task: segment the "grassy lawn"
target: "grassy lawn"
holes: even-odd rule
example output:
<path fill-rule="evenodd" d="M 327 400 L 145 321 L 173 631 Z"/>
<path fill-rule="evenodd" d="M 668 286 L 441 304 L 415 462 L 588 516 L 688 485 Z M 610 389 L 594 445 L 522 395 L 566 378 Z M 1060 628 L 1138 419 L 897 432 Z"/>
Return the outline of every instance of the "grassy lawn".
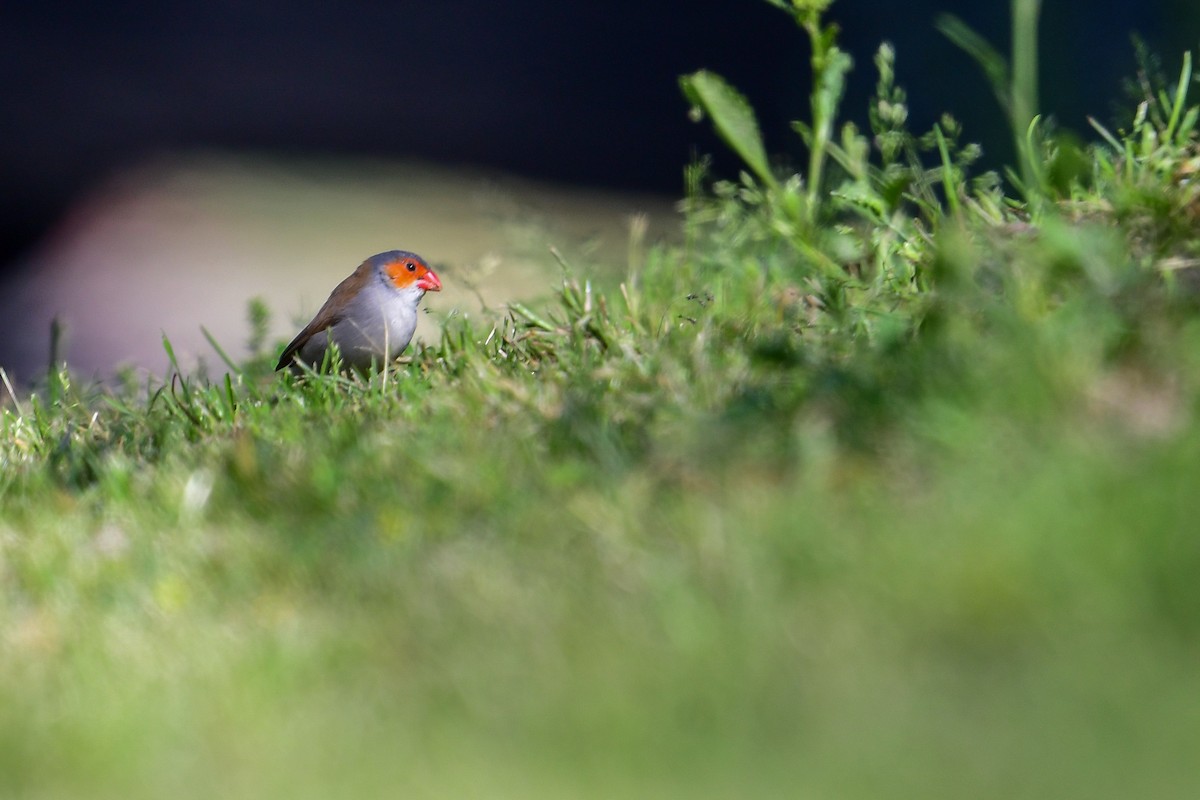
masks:
<path fill-rule="evenodd" d="M 1200 270 L 1197 108 L 1186 100 L 1191 70 L 1160 86 L 1144 74 L 1145 102 L 1085 149 L 1035 125 L 1008 180 L 970 172 L 976 155 L 948 118 L 926 135 L 909 134 L 886 49 L 869 132 L 837 124 L 841 61 L 818 11 L 802 3 L 791 9 L 822 58 L 805 138 L 815 157 L 796 175 L 768 166 L 748 104 L 718 77 L 704 72 L 684 80 L 688 96 L 748 165 L 738 181 L 714 181 L 693 166 L 680 246 L 647 247 L 634 227 L 622 280 L 601 265 L 567 264 L 553 302 L 443 322 L 441 335 L 380 375 L 274 375 L 275 349 L 259 339 L 248 362 L 117 386 L 80 385 L 55 368 L 31 396 L 0 390 L 0 797 L 758 797 L 1167 798 L 1196 796 L 1200 716 Z"/>

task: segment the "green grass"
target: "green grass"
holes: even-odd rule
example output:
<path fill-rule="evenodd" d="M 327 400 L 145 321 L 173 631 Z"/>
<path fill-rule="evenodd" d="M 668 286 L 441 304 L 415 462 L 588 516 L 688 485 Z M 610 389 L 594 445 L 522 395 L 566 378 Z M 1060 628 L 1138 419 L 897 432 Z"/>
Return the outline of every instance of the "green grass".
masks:
<path fill-rule="evenodd" d="M 1037 136 L 1038 201 L 969 170 L 976 156 L 949 117 L 926 135 L 909 134 L 890 50 L 883 50 L 869 133 L 818 120 L 796 128 L 823 148 L 805 176 L 771 173 L 713 182 L 694 167 L 682 246 L 647 248 L 634 233 L 626 278 L 616 286 L 592 265 L 567 265 L 555 300 L 493 318 L 445 319 L 442 337 L 377 376 L 275 376 L 261 306 L 251 308 L 253 358 L 217 371 L 111 386 L 79 385 L 57 368 L 35 392 L 0 407 L 0 797 L 99 797 L 1186 797 L 1195 795 L 1200 702 L 1200 423 L 1197 143 L 1188 65 L 1176 87 L 1152 87 L 1128 123 L 1085 150 Z M 723 81 L 707 73 L 689 78 L 689 97 L 757 163 L 752 109 Z M 796 18 L 813 37 L 829 36 L 816 5 Z M 837 97 L 814 98 L 815 115 L 836 113 Z"/>

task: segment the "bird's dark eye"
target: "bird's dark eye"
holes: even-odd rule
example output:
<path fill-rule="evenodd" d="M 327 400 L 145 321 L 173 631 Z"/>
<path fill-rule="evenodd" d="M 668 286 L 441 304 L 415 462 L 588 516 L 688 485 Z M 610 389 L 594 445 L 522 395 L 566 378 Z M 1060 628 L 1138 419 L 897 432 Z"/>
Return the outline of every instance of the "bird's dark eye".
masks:
<path fill-rule="evenodd" d="M 406 263 L 406 267 L 409 272 L 415 272 L 416 268 L 416 264 L 410 261 Z"/>

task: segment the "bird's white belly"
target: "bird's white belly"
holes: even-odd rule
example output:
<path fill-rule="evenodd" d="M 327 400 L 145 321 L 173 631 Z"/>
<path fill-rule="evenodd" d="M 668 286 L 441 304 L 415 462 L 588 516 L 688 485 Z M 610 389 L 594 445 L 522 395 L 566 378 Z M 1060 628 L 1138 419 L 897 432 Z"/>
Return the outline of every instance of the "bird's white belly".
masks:
<path fill-rule="evenodd" d="M 377 365 L 394 359 L 407 347 L 416 329 L 416 310 L 411 301 L 399 294 L 380 287 L 371 287 L 363 290 L 352 302 L 352 306 L 340 321 L 331 327 L 330 331 L 341 352 L 343 360 L 352 367 L 367 368 L 373 360 Z M 320 332 L 311 337 L 300 351 L 300 357 L 308 363 L 318 365 L 322 362 L 327 345 L 327 332 Z"/>

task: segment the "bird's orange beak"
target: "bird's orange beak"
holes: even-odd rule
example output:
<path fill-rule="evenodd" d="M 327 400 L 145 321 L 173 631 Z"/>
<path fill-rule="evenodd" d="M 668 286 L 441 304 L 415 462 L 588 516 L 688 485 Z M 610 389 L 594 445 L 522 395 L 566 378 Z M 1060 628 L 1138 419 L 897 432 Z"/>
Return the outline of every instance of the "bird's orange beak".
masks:
<path fill-rule="evenodd" d="M 425 291 L 441 291 L 442 287 L 441 281 L 433 271 L 429 270 L 420 278 L 416 282 L 417 287 Z"/>

